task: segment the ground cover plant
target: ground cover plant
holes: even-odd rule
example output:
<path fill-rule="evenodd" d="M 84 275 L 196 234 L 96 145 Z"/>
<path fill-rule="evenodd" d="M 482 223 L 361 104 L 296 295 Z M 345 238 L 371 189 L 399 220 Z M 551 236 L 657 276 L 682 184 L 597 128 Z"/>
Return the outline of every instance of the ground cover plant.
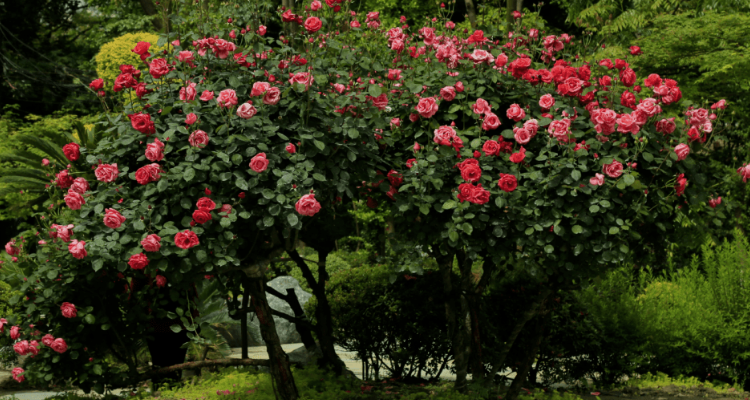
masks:
<path fill-rule="evenodd" d="M 295 399 L 302 394 L 279 342 L 265 295 L 266 267 L 286 253 L 299 269 L 316 297 L 315 326 L 294 315 L 284 317 L 315 331 L 326 365 L 336 370 L 331 307 L 326 296 L 326 260 L 338 238 L 351 235 L 349 208 L 354 199 L 390 208 L 394 249 L 405 262 L 431 256 L 440 268 L 447 328 L 456 366 L 456 389 L 467 391 L 467 374 L 490 380 L 504 367 L 512 343 L 529 320 L 528 342 L 506 397 L 517 398 L 539 349 L 547 321 L 550 296 L 631 258 L 645 230 L 668 231 L 684 210 L 709 204 L 703 212 L 719 220 L 732 205 L 730 196 L 717 197 L 710 189 L 716 182 L 748 180 L 750 166 L 744 165 L 732 174 L 707 175 L 707 155 L 727 127 L 720 122 L 729 103 L 719 98 L 708 108 L 683 105 L 678 81 L 630 68 L 629 59 L 582 61 L 587 39 L 523 29 L 520 13 L 511 37 L 487 38 L 482 31 L 458 33 L 445 15 L 418 28 L 383 26 L 378 12 L 356 13 L 347 4 L 313 2 L 307 8 L 271 10 L 261 4 L 234 12 L 218 30 L 171 31 L 156 44 L 166 50 L 152 53 L 151 43 L 139 42 L 132 50 L 143 63 L 122 66 L 115 81 L 93 80 L 89 88 L 116 109 L 97 122 L 103 138 L 88 148 L 72 142 L 59 149 L 75 168 L 58 168 L 50 192 L 65 199 L 37 215 L 39 236 L 11 240 L 5 249 L 21 269 L 19 292 L 10 302 L 25 305 L 26 319 L 8 318 L 17 353 L 35 355 L 25 370 L 15 370 L 15 379 L 54 383 L 69 380 L 87 390 L 130 385 L 150 377 L 136 355 L 144 341 L 155 340 L 154 320 L 167 325 L 172 332 L 199 343 L 207 327 L 195 322 L 196 283 L 215 279 L 235 315 L 255 311 L 268 349 L 271 378 L 281 399 Z M 483 289 L 508 273 L 532 279 L 539 292 L 516 323 L 509 341 L 500 341 L 491 359 L 481 359 L 481 326 L 476 312 Z M 297 250 L 300 239 L 318 251 L 317 278 Z M 280 19 L 285 35 L 268 38 L 265 18 Z M 475 280 L 471 268 L 480 257 L 483 261 L 482 279 Z M 200 21 L 201 7 L 182 9 Z M 649 57 L 634 47 L 628 57 Z M 460 275 L 451 275 L 457 259 Z"/>

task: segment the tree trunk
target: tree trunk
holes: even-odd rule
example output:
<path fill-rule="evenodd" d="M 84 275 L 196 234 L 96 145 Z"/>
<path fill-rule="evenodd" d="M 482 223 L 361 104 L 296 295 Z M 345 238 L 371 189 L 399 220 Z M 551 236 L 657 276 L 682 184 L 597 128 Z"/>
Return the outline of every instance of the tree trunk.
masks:
<path fill-rule="evenodd" d="M 536 322 L 532 333 L 533 343 L 521 365 L 517 371 L 517 374 L 506 393 L 505 398 L 507 400 L 516 400 L 522 388 L 525 383 L 534 362 L 535 358 L 538 353 L 544 334 L 544 329 L 546 328 L 547 318 L 548 317 L 540 315 Z"/>
<path fill-rule="evenodd" d="M 295 315 L 295 317 L 302 320 L 306 320 L 306 316 L 293 288 L 289 288 L 287 291 L 287 301 Z M 295 324 L 295 329 L 299 332 L 302 341 L 305 347 L 308 351 L 314 350 L 316 346 L 315 341 L 308 326 L 301 324 Z"/>
<path fill-rule="evenodd" d="M 476 12 L 473 0 L 464 0 L 465 2 L 467 14 L 471 25 L 472 29 L 476 29 Z"/>
<path fill-rule="evenodd" d="M 516 0 L 516 11 L 521 12 L 522 12 L 523 6 L 523 0 Z"/>
<path fill-rule="evenodd" d="M 157 17 L 152 19 L 153 27 L 158 31 L 162 31 L 163 27 L 162 21 L 154 4 L 152 0 L 139 0 L 143 10 L 146 15 L 151 16 L 157 15 Z"/>
<path fill-rule="evenodd" d="M 245 287 L 242 302 L 240 315 L 241 341 L 242 348 L 241 353 L 241 359 L 249 359 L 248 350 L 248 342 L 247 321 L 248 301 L 250 297 L 250 291 Z"/>
<path fill-rule="evenodd" d="M 251 304 L 255 312 L 260 324 L 261 335 L 266 344 L 267 350 L 269 356 L 270 370 L 272 378 L 279 396 L 283 400 L 296 400 L 299 396 L 290 367 L 288 357 L 281 347 L 280 341 L 277 334 L 274 320 L 266 297 L 265 288 L 265 277 L 262 275 L 258 276 L 253 276 L 244 280 L 243 284 L 248 290 L 252 297 Z"/>
<path fill-rule="evenodd" d="M 449 252 L 448 256 L 439 255 L 435 257 L 438 263 L 443 283 L 443 290 L 445 305 L 446 318 L 448 325 L 448 336 L 453 349 L 456 374 L 455 389 L 463 393 L 467 391 L 467 379 L 469 360 L 471 353 L 471 319 L 469 315 L 469 305 L 466 296 L 462 293 L 465 282 L 462 263 L 462 277 L 458 287 L 454 287 L 452 280 L 452 269 L 455 253 Z M 469 273 L 469 283 L 472 275 Z"/>
<path fill-rule="evenodd" d="M 512 14 L 515 9 L 516 5 L 516 0 L 506 0 L 506 21 L 508 24 L 509 31 L 510 30 L 514 23 L 514 19 Z"/>

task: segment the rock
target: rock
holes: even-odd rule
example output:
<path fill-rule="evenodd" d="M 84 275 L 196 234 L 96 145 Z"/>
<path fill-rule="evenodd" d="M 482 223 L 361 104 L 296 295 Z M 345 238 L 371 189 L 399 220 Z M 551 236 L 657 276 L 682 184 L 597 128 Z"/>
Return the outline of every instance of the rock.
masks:
<path fill-rule="evenodd" d="M 276 278 L 268 283 L 268 285 L 282 294 L 286 294 L 288 289 L 293 289 L 301 306 L 304 307 L 313 295 L 303 290 L 296 279 L 290 276 L 282 276 Z M 273 316 L 276 328 L 281 344 L 298 343 L 302 341 L 298 332 L 296 331 L 295 324 L 278 316 Z M 267 297 L 269 305 L 272 309 L 289 315 L 294 316 L 294 312 L 286 301 L 267 293 Z M 262 339 L 260 333 L 259 322 L 254 313 L 251 313 L 251 322 L 254 328 L 250 329 L 250 323 L 248 326 L 249 330 L 253 336 L 255 342 L 260 343 L 257 345 L 264 345 L 265 343 Z"/>
<path fill-rule="evenodd" d="M 322 352 L 320 348 L 316 343 L 315 348 L 310 351 L 303 346 L 301 346 L 297 349 L 288 353 L 287 353 L 290 362 L 295 362 L 300 363 L 303 367 L 313 362 L 318 358 L 322 356 Z"/>

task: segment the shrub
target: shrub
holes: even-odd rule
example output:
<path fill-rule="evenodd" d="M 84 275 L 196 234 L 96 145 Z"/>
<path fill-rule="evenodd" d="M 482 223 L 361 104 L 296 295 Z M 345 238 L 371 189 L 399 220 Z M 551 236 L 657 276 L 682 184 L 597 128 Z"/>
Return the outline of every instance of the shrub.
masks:
<path fill-rule="evenodd" d="M 428 376 L 437 377 L 450 357 L 450 346 L 445 330 L 446 325 L 442 295 L 434 289 L 440 285 L 440 275 L 429 270 L 424 276 L 399 275 L 393 276 L 393 267 L 388 264 L 342 270 L 332 275 L 326 289 L 334 318 L 334 334 L 339 345 L 348 350 L 357 352 L 357 356 L 363 360 L 376 380 L 387 374 L 394 377 L 417 377 Z M 308 315 L 315 315 L 316 299 L 312 298 L 306 306 Z"/>
<path fill-rule="evenodd" d="M 103 45 L 98 53 L 95 57 L 97 75 L 105 81 L 105 87 L 111 89 L 112 84 L 120 73 L 119 65 L 130 65 L 137 66 L 142 64 L 140 57 L 130 50 L 134 49 L 138 42 L 148 42 L 152 45 L 149 50 L 153 54 L 162 49 L 162 47 L 156 47 L 159 35 L 147 32 L 136 32 L 123 35 Z M 143 68 L 145 73 L 147 73 L 147 68 Z"/>

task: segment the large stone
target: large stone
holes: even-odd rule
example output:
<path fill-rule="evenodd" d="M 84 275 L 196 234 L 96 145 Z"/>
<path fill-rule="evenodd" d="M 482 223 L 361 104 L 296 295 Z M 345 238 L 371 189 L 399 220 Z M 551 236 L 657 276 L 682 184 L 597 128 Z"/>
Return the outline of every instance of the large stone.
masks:
<path fill-rule="evenodd" d="M 290 276 L 280 276 L 267 283 L 269 286 L 282 294 L 286 294 L 288 289 L 293 289 L 303 309 L 313 295 L 303 290 L 297 280 Z M 281 344 L 298 343 L 302 342 L 300 335 L 297 331 L 294 323 L 277 316 L 273 316 L 276 328 Z M 271 309 L 272 309 L 294 317 L 294 313 L 288 303 L 284 300 L 267 293 L 267 298 Z M 247 326 L 253 337 L 254 341 L 264 346 L 265 344 L 261 337 L 260 332 L 259 322 L 254 313 L 250 313 L 251 323 Z"/>

